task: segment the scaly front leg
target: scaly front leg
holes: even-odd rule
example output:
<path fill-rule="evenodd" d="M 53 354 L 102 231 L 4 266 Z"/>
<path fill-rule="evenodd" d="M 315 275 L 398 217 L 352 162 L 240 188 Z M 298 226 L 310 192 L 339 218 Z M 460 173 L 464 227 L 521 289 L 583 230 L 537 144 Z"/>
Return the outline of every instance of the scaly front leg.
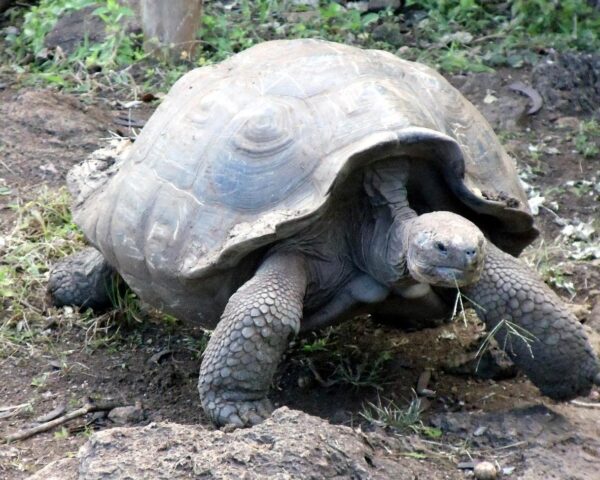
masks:
<path fill-rule="evenodd" d="M 238 427 L 249 426 L 259 423 L 271 414 L 272 405 L 266 397 L 275 371 L 292 335 L 298 334 L 303 308 L 303 301 L 307 282 L 303 259 L 299 256 L 277 252 L 264 262 L 253 277 L 231 297 L 205 351 L 200 371 L 199 390 L 204 410 L 214 422 L 220 425 L 231 424 Z"/>
<path fill-rule="evenodd" d="M 479 316 L 485 321 L 488 331 L 497 329 L 496 338 L 499 343 L 544 395 L 557 400 L 566 400 L 588 393 L 592 385 L 600 380 L 598 359 L 588 341 L 581 325 L 567 307 L 558 297 L 537 275 L 517 259 L 503 252 L 492 244 L 488 243 L 484 269 L 479 281 L 465 289 L 466 294 L 474 303 Z"/>

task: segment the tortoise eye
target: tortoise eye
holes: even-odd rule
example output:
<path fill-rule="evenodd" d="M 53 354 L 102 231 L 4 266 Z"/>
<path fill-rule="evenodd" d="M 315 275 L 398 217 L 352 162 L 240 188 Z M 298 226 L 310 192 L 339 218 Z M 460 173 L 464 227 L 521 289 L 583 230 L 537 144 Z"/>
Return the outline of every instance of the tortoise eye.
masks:
<path fill-rule="evenodd" d="M 447 252 L 447 248 L 446 247 L 442 242 L 438 241 L 436 241 L 435 244 L 436 249 L 441 252 L 445 253 Z"/>

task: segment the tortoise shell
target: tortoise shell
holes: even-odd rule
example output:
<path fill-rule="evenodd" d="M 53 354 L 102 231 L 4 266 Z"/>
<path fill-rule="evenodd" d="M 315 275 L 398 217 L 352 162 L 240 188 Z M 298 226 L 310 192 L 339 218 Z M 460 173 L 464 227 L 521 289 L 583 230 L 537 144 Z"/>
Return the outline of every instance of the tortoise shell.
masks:
<path fill-rule="evenodd" d="M 143 129 L 129 153 L 109 179 L 93 189 L 75 206 L 75 218 L 88 238 L 142 298 L 178 316 L 214 326 L 230 295 L 250 276 L 268 245 L 292 236 L 321 217 L 347 177 L 369 163 L 385 158 L 408 156 L 423 165 L 414 179 L 412 206 L 418 211 L 455 210 L 475 221 L 496 244 L 515 255 L 536 236 L 526 198 L 518 179 L 514 161 L 506 154 L 487 122 L 475 108 L 439 74 L 424 65 L 406 61 L 384 51 L 366 50 L 319 40 L 266 41 L 218 64 L 189 71 L 174 86 Z"/>

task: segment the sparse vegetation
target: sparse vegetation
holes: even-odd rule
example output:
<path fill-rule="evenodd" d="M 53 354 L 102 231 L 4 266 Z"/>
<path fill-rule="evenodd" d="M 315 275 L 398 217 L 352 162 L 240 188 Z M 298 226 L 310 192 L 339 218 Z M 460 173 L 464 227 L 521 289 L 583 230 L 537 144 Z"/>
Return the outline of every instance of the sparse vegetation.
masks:
<path fill-rule="evenodd" d="M 300 363 L 308 367 L 319 382 L 325 386 L 344 385 L 357 389 L 370 388 L 378 390 L 391 381 L 387 374 L 387 365 L 393 356 L 392 346 L 372 322 L 362 318 L 334 327 L 330 327 L 321 332 L 313 332 L 307 337 L 301 339 L 292 356 Z"/>
<path fill-rule="evenodd" d="M 421 418 L 422 410 L 421 400 L 413 391 L 413 395 L 408 405 L 404 408 L 400 406 L 395 402 L 391 400 L 383 401 L 379 396 L 376 403 L 369 402 L 365 404 L 360 412 L 360 416 L 370 423 L 381 427 L 393 429 L 401 433 L 413 432 L 423 435 L 427 437 L 436 439 L 442 436 L 442 431 L 438 428 L 427 426 L 422 422 Z"/>
<path fill-rule="evenodd" d="M 533 352 L 530 345 L 537 339 L 534 335 L 524 328 L 511 321 L 504 319 L 502 319 L 490 330 L 480 346 L 476 354 L 476 358 L 480 358 L 483 353 L 489 346 L 492 339 L 496 340 L 499 346 L 503 351 L 508 352 L 512 349 L 513 342 L 522 342 L 528 350 L 533 359 Z M 498 341 L 496 338 L 499 333 L 503 331 L 504 329 L 504 338 L 502 342 Z"/>
<path fill-rule="evenodd" d="M 574 140 L 577 151 L 587 159 L 596 158 L 600 155 L 600 124 L 595 120 L 580 122 L 579 131 Z"/>
<path fill-rule="evenodd" d="M 185 70 L 225 59 L 232 54 L 265 40 L 288 38 L 315 37 L 387 50 L 409 59 L 425 62 L 445 71 L 486 71 L 501 65 L 517 67 L 535 62 L 540 52 L 550 45 L 596 52 L 600 47 L 600 13 L 584 0 L 557 2 L 551 0 L 500 2 L 477 2 L 473 0 L 448 0 L 441 2 L 426 0 L 407 0 L 400 11 L 386 10 L 362 13 L 357 9 L 345 7 L 334 1 L 321 1 L 318 9 L 284 0 L 241 1 L 226 9 L 218 3 L 208 2 L 198 32 L 199 45 L 196 57 L 183 59 L 180 65 L 169 65 L 149 58 L 143 52 L 140 37 L 125 27 L 133 17 L 132 10 L 115 0 L 43 0 L 26 11 L 18 7 L 8 10 L 15 27 L 4 31 L 4 48 L 0 60 L 23 81 L 43 82 L 62 88 L 85 92 L 100 88 L 121 89 L 167 89 Z M 97 4 L 92 14 L 100 18 L 105 25 L 103 40 L 97 44 L 83 38 L 81 46 L 72 52 L 49 51 L 43 43 L 60 15 Z"/>
<path fill-rule="evenodd" d="M 72 253 L 82 243 L 82 235 L 72 222 L 69 207 L 68 195 L 65 188 L 54 191 L 43 188 L 36 199 L 25 203 L 13 205 L 16 219 L 14 228 L 1 240 L 0 249 L 2 256 L 0 264 L 0 300 L 5 304 L 0 318 L 2 322 L 0 329 L 4 330 L 9 325 L 16 328 L 15 333 L 28 334 L 30 321 L 38 320 L 44 307 L 43 302 L 47 273 L 53 260 Z"/>

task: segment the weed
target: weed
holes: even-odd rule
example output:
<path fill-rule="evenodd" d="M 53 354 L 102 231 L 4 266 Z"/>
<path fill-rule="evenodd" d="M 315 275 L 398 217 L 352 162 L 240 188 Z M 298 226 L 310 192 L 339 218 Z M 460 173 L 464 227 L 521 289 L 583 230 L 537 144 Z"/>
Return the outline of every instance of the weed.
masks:
<path fill-rule="evenodd" d="M 381 427 L 390 428 L 403 432 L 411 431 L 415 433 L 424 435 L 430 438 L 438 438 L 442 435 L 442 431 L 437 428 L 424 425 L 421 419 L 422 409 L 420 398 L 413 392 L 412 398 L 407 407 L 403 408 L 398 405 L 392 400 L 388 400 L 384 403 L 379 396 L 376 403 L 368 402 L 362 409 L 359 414 L 368 422 Z"/>
<path fill-rule="evenodd" d="M 129 289 L 120 277 L 117 277 L 111 281 L 111 285 L 107 286 L 109 292 L 109 296 L 113 309 L 118 317 L 118 323 L 126 327 L 131 327 L 143 323 L 145 314 L 141 306 L 139 299 L 135 293 Z"/>
<path fill-rule="evenodd" d="M 195 359 L 201 359 L 207 346 L 211 336 L 211 332 L 205 331 L 202 336 L 198 337 L 194 337 L 188 336 L 184 337 L 183 342 L 186 348 L 191 351 Z"/>
<path fill-rule="evenodd" d="M 60 429 L 54 432 L 54 439 L 59 440 L 64 440 L 70 437 L 70 433 L 68 429 L 64 426 L 63 425 Z"/>
<path fill-rule="evenodd" d="M 361 14 L 358 10 L 344 7 L 337 1 L 322 1 L 317 9 L 283 0 L 243 0 L 227 7 L 218 2 L 206 3 L 199 33 L 197 55 L 178 65 L 171 65 L 147 58 L 141 49 L 142 41 L 124 28 L 125 20 L 133 15 L 131 10 L 116 0 L 42 0 L 23 15 L 21 33 L 11 28 L 4 40 L 6 47 L 0 56 L 23 81 L 48 84 L 85 93 L 101 88 L 136 90 L 141 83 L 147 89 L 166 89 L 189 68 L 221 61 L 233 54 L 266 40 L 314 37 L 394 52 L 402 44 L 402 56 L 410 60 L 418 60 L 446 71 L 488 71 L 495 66 L 508 65 L 517 68 L 525 64 L 537 62 L 538 50 L 551 45 L 560 49 L 574 48 L 586 51 L 597 51 L 600 47 L 600 14 L 584 0 L 570 0 L 563 2 L 547 0 L 504 2 L 477 2 L 473 0 L 406 0 L 400 14 L 389 10 Z M 104 21 L 105 37 L 99 44 L 86 40 L 74 53 L 48 52 L 43 48 L 46 36 L 61 15 L 94 4 L 101 4 L 93 13 Z M 394 32 L 394 39 L 373 34 L 383 26 Z"/>
<path fill-rule="evenodd" d="M 360 318 L 334 327 L 330 327 L 321 332 L 312 332 L 309 337 L 301 339 L 293 354 L 300 363 L 308 367 L 319 382 L 325 386 L 338 385 L 345 385 L 357 389 L 370 388 L 380 390 L 389 380 L 386 376 L 387 365 L 393 356 L 391 344 L 372 323 L 364 318 Z"/>
<path fill-rule="evenodd" d="M 38 376 L 34 377 L 30 383 L 30 385 L 36 387 L 36 388 L 40 388 L 44 387 L 47 381 L 49 376 L 49 372 L 45 372 Z"/>
<path fill-rule="evenodd" d="M 578 152 L 586 158 L 592 158 L 600 155 L 600 123 L 594 120 L 580 122 L 579 129 L 574 141 L 575 146 Z"/>
<path fill-rule="evenodd" d="M 492 340 L 504 329 L 506 334 L 500 348 L 506 352 L 511 348 L 513 338 L 523 342 L 526 346 L 532 358 L 534 357 L 531 344 L 538 339 L 534 335 L 524 328 L 506 319 L 502 319 L 489 331 L 479 348 L 476 354 L 476 358 L 481 358 L 482 355 L 489 346 Z"/>
<path fill-rule="evenodd" d="M 16 226 L 3 240 L 3 244 L 0 248 L 2 259 L 0 266 L 0 299 L 4 304 L 4 310 L 0 320 L 3 333 L 7 335 L 7 328 L 12 327 L 14 337 L 22 340 L 29 335 L 30 322 L 41 319 L 44 306 L 39 300 L 44 298 L 47 274 L 51 264 L 54 260 L 74 252 L 81 245 L 82 235 L 71 220 L 68 196 L 65 188 L 54 192 L 43 188 L 35 200 L 12 206 L 16 215 Z"/>
<path fill-rule="evenodd" d="M 351 386 L 357 389 L 368 388 L 381 389 L 387 381 L 385 377 L 385 366 L 392 356 L 390 351 L 384 350 L 376 354 L 359 354 L 359 361 L 352 357 L 339 356 L 337 365 L 332 375 L 332 379 L 334 383 Z"/>

